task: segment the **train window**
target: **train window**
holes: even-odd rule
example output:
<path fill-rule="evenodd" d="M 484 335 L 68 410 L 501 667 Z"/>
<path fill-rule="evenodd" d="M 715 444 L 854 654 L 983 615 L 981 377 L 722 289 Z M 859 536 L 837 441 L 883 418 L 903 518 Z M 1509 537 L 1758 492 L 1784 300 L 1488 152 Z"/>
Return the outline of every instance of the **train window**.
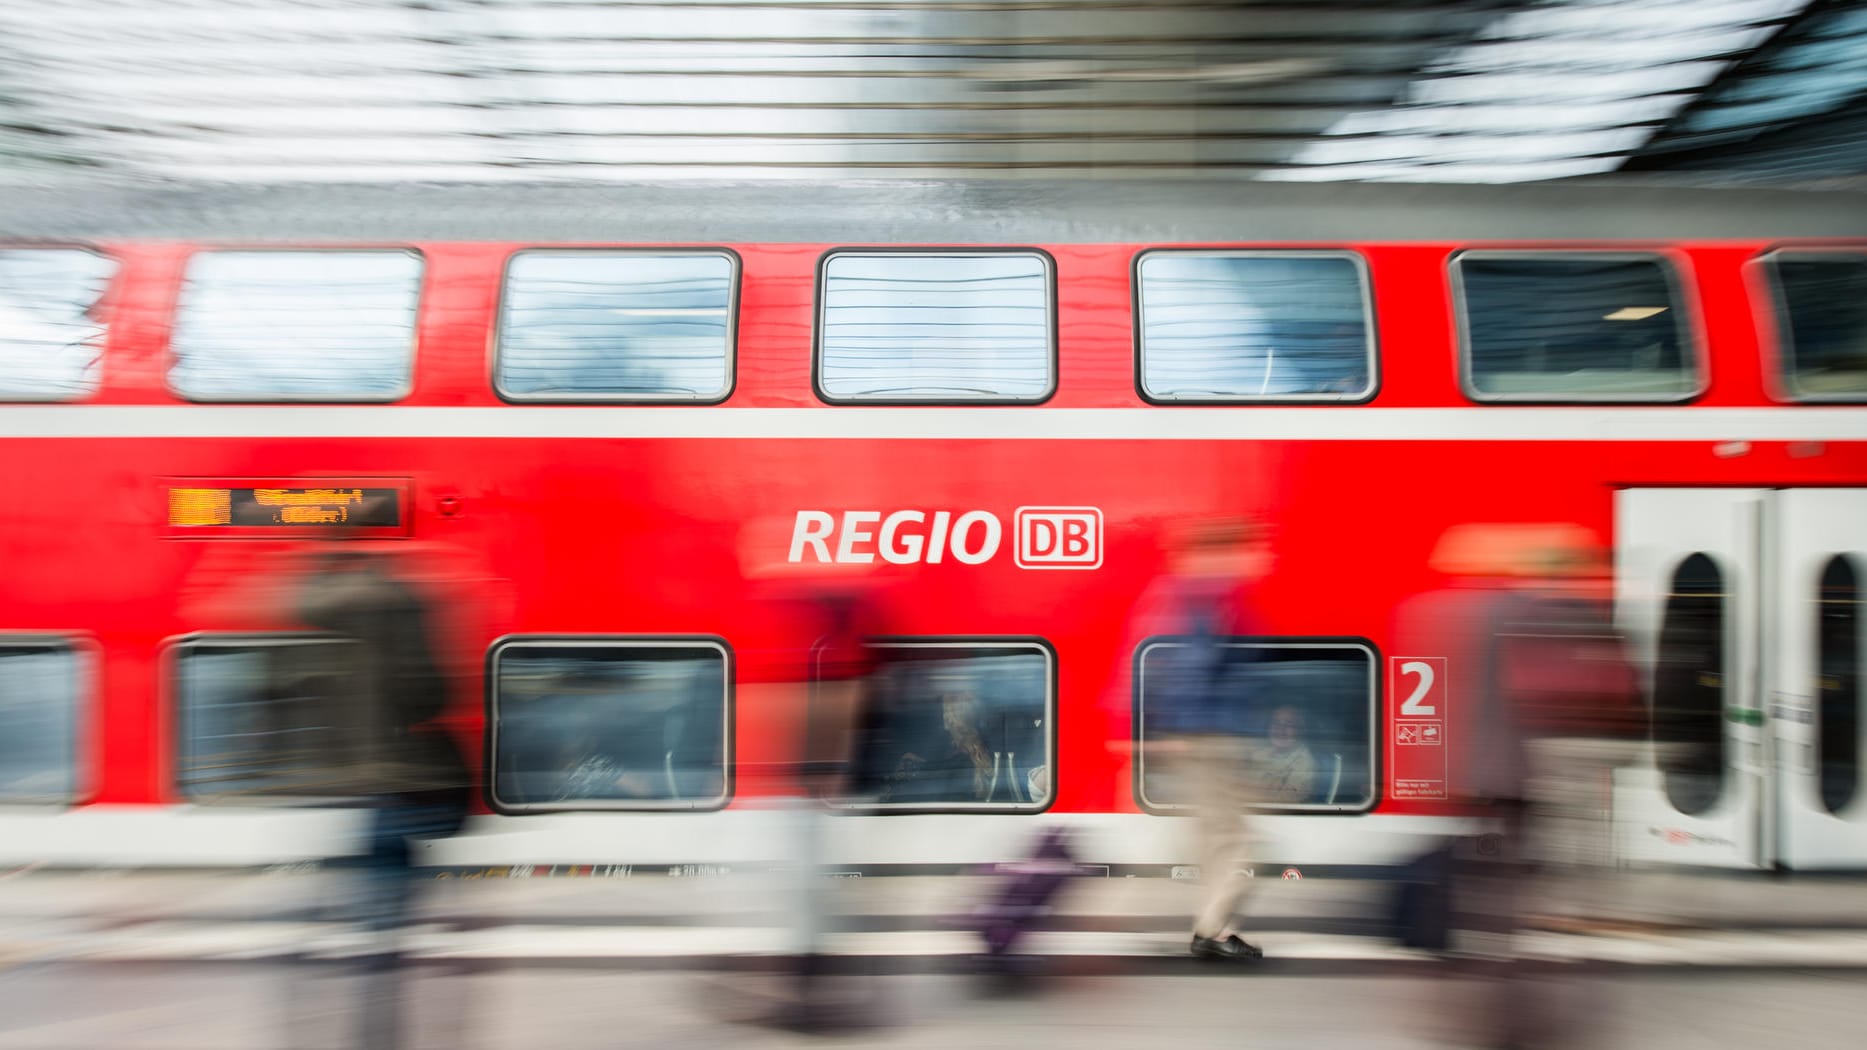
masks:
<path fill-rule="evenodd" d="M 0 803 L 51 803 L 72 801 L 77 793 L 76 743 L 79 705 L 87 690 L 87 666 L 78 649 L 66 643 L 41 639 L 0 638 Z"/>
<path fill-rule="evenodd" d="M 1820 581 L 1818 615 L 1818 721 L 1821 798 L 1830 813 L 1840 813 L 1853 801 L 1858 790 L 1862 692 L 1861 661 L 1860 573 L 1853 559 L 1845 555 L 1834 555 L 1825 566 Z"/>
<path fill-rule="evenodd" d="M 1668 800 L 1682 813 L 1696 816 L 1713 808 L 1722 794 L 1725 757 L 1723 722 L 1725 670 L 1725 584 L 1721 570 L 1709 556 L 1698 552 L 1682 561 L 1673 578 L 1663 612 L 1654 682 L 1653 739 L 1659 747 L 1659 763 Z"/>
<path fill-rule="evenodd" d="M 1175 252 L 1146 252 L 1138 262 L 1140 389 L 1149 400 L 1184 402 L 1283 400 L 1356 401 L 1372 394 L 1374 350 L 1367 279 L 1361 257 L 1345 252 Z"/>
<path fill-rule="evenodd" d="M 1055 656 L 1047 644 L 1037 640 L 899 638 L 871 642 L 877 662 L 855 747 L 853 784 L 856 806 L 889 810 L 975 810 L 1036 811 L 1047 807 L 1053 795 Z"/>
<path fill-rule="evenodd" d="M 1224 643 L 1229 655 L 1223 674 L 1229 679 L 1228 692 L 1237 697 L 1237 727 L 1242 736 L 1241 757 L 1265 807 L 1301 811 L 1362 811 L 1373 805 L 1377 658 L 1371 644 L 1357 640 L 1239 637 Z M 1160 716 L 1150 717 L 1150 689 L 1164 689 L 1173 676 L 1176 657 L 1187 644 L 1173 636 L 1145 640 L 1135 653 L 1135 738 L 1140 750 L 1135 766 L 1137 799 L 1145 810 L 1170 813 L 1190 806 L 1196 789 L 1169 759 L 1150 760 L 1149 743 L 1171 732 Z"/>
<path fill-rule="evenodd" d="M 1859 400 L 1867 396 L 1867 256 L 1835 253 L 1773 253 L 1768 264 L 1775 279 L 1783 354 L 1780 366 L 1786 393 L 1798 400 Z"/>
<path fill-rule="evenodd" d="M 0 400 L 68 401 L 89 395 L 97 386 L 103 330 L 97 307 L 117 265 L 108 257 L 77 249 L 0 250 Z"/>
<path fill-rule="evenodd" d="M 355 643 L 323 637 L 204 636 L 183 641 L 174 651 L 179 720 L 178 786 L 182 794 L 195 802 L 222 802 L 257 797 L 337 798 L 359 794 L 366 788 L 361 777 L 376 750 L 385 745 L 354 681 L 346 649 Z"/>
<path fill-rule="evenodd" d="M 214 251 L 197 254 L 189 262 L 174 325 L 169 383 L 180 396 L 203 401 L 392 401 L 406 394 L 412 381 L 417 308 L 423 263 L 419 255 L 404 251 Z"/>
<path fill-rule="evenodd" d="M 727 801 L 728 723 L 731 690 L 730 653 L 724 643 L 711 639 L 523 638 L 500 642 L 491 656 L 492 799 L 509 812 L 590 809 L 715 809 Z"/>
<path fill-rule="evenodd" d="M 500 321 L 495 380 L 499 394 L 513 401 L 672 401 L 719 402 L 730 392 L 735 259 L 720 252 L 527 251 L 515 255 L 508 266 Z"/>
<path fill-rule="evenodd" d="M 1469 396 L 1482 401 L 1595 401 L 1668 402 L 1694 397 L 1701 386 L 1676 281 L 1669 263 L 1655 256 L 1624 253 L 1527 253 L 1465 252 L 1454 258 L 1452 273 L 1462 327 L 1463 377 Z"/>
<path fill-rule="evenodd" d="M 821 269 L 817 378 L 819 394 L 829 402 L 1040 402 L 1052 394 L 1055 384 L 1051 265 L 1047 256 L 1034 252 L 918 253 L 841 251 L 825 256 Z"/>

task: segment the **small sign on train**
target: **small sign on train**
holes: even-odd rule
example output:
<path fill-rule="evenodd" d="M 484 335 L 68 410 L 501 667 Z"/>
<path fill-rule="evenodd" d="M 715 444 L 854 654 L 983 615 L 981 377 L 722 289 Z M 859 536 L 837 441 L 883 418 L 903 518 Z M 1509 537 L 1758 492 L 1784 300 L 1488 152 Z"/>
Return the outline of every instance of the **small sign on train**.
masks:
<path fill-rule="evenodd" d="M 1447 658 L 1398 656 L 1389 658 L 1389 696 L 1398 701 L 1393 718 L 1393 729 L 1389 747 L 1390 793 L 1393 798 L 1440 799 L 1448 797 L 1446 749 L 1444 745 L 1447 724 L 1448 688 Z"/>

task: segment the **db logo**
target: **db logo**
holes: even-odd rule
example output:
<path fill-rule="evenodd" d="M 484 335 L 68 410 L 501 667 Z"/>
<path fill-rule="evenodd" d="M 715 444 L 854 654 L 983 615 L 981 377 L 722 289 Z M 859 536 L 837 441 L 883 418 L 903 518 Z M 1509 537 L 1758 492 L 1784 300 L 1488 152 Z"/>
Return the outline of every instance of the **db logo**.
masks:
<path fill-rule="evenodd" d="M 1103 520 L 1101 510 L 1093 507 L 1020 507 L 1015 512 L 1015 565 L 1028 569 L 1096 569 L 1103 563 Z"/>

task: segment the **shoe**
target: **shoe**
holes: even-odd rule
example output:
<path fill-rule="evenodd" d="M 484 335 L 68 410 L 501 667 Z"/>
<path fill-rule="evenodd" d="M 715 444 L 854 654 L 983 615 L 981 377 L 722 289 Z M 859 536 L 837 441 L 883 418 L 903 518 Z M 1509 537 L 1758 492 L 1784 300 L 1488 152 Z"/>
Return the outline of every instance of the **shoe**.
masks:
<path fill-rule="evenodd" d="M 1221 939 L 1200 937 L 1196 935 L 1192 938 L 1191 951 L 1195 956 L 1217 959 L 1242 960 L 1262 959 L 1263 953 L 1261 949 L 1245 941 L 1235 933 Z"/>

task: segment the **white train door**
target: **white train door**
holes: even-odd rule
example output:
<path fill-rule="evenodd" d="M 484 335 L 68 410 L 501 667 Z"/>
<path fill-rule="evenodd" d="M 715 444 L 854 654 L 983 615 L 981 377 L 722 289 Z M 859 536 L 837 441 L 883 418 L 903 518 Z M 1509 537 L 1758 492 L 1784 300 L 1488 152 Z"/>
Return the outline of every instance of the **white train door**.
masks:
<path fill-rule="evenodd" d="M 1616 494 L 1616 613 L 1643 672 L 1652 715 L 1652 739 L 1635 766 L 1616 772 L 1613 806 L 1621 855 L 1630 862 L 1752 868 L 1767 862 L 1771 832 L 1761 710 L 1765 513 L 1772 494 L 1766 490 L 1642 489 Z"/>
<path fill-rule="evenodd" d="M 1772 555 L 1770 629 L 1764 636 L 1770 660 L 1769 726 L 1773 732 L 1776 822 L 1773 850 L 1777 862 L 1794 869 L 1867 868 L 1867 784 L 1860 767 L 1867 745 L 1861 662 L 1867 627 L 1861 604 L 1867 585 L 1867 491 L 1798 489 L 1770 493 L 1767 537 Z"/>

